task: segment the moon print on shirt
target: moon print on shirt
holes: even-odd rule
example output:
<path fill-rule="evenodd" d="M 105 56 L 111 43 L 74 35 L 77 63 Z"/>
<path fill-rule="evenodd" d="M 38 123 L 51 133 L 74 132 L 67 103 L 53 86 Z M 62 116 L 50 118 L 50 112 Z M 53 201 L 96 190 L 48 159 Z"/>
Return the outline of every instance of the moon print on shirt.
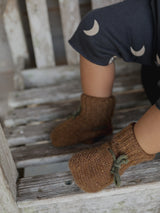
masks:
<path fill-rule="evenodd" d="M 155 61 L 157 66 L 160 66 L 160 59 L 157 53 L 156 56 L 156 60 L 158 61 Z"/>
<path fill-rule="evenodd" d="M 135 56 L 139 57 L 143 55 L 144 55 L 145 51 L 145 46 L 143 44 L 143 46 L 140 50 L 136 51 L 131 47 L 130 46 L 131 53 Z"/>
<path fill-rule="evenodd" d="M 109 64 L 111 64 L 117 57 L 118 56 L 113 56 L 109 61 L 108 65 Z"/>
<path fill-rule="evenodd" d="M 99 31 L 99 25 L 97 21 L 98 20 L 94 20 L 94 22 L 93 27 L 89 30 L 83 30 L 84 33 L 89 36 L 93 36 L 97 34 Z"/>

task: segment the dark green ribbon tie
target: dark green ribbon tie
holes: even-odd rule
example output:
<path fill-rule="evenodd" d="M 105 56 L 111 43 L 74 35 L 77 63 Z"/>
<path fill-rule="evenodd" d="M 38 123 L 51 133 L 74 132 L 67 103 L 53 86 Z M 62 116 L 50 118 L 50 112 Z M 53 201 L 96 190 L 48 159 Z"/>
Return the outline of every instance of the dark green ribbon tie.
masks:
<path fill-rule="evenodd" d="M 116 157 L 114 153 L 111 149 L 112 148 L 108 148 L 108 149 L 113 157 L 113 164 L 111 170 L 111 172 L 114 176 L 114 181 L 115 185 L 119 187 L 121 183 L 119 172 L 119 170 L 122 164 L 127 164 L 129 162 L 128 157 L 129 156 L 122 154 L 124 155 L 120 155 L 116 160 Z"/>

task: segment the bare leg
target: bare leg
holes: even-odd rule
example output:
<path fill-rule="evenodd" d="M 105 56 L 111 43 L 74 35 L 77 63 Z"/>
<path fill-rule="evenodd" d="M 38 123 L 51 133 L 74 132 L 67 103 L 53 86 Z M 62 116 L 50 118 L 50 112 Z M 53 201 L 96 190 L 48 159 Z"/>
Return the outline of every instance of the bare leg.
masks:
<path fill-rule="evenodd" d="M 115 97 L 112 93 L 112 89 L 114 80 L 114 76 L 115 72 L 114 67 L 114 63 L 105 66 L 101 66 L 91 62 L 82 56 L 80 54 L 80 68 L 82 89 L 83 91 L 81 95 L 80 102 L 80 107 L 73 117 L 75 119 L 67 119 L 53 130 L 51 134 L 51 139 L 54 146 L 58 147 L 62 146 L 66 146 L 81 143 L 92 143 L 101 137 L 103 137 L 112 133 L 112 120 L 111 120 L 115 106 Z"/>
<path fill-rule="evenodd" d="M 159 152 L 160 152 L 160 110 L 155 106 L 157 105 L 153 105 L 141 118 L 136 124 L 134 128 L 135 135 L 140 145 L 146 153 L 151 154 L 155 154 Z"/>
<path fill-rule="evenodd" d="M 80 62 L 81 76 L 82 88 L 84 92 L 85 93 L 92 96 L 101 97 L 109 97 L 112 93 L 112 89 L 114 81 L 115 73 L 115 67 L 114 63 L 111 64 L 107 66 L 103 66 L 97 65 L 91 62 L 86 59 L 81 55 L 80 56 Z M 154 154 L 158 152 L 160 152 L 160 111 L 154 104 L 142 117 L 136 124 L 134 129 L 137 140 L 141 146 L 144 151 L 149 154 Z"/>
<path fill-rule="evenodd" d="M 115 66 L 113 62 L 112 64 L 105 66 L 103 66 L 95 64 L 89 61 L 81 55 L 80 56 L 80 67 L 81 77 L 82 89 L 84 93 L 91 96 L 100 97 L 108 97 L 112 95 L 112 90 L 115 74 Z"/>

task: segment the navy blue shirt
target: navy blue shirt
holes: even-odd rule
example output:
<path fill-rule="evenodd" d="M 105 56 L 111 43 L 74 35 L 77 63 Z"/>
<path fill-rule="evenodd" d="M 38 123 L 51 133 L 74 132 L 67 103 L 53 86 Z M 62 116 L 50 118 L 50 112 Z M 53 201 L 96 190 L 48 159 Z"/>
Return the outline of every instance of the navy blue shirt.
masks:
<path fill-rule="evenodd" d="M 160 0 L 151 0 L 151 7 L 153 14 L 154 34 L 154 53 L 153 57 L 154 61 L 156 60 L 156 56 L 157 52 L 160 57 Z"/>

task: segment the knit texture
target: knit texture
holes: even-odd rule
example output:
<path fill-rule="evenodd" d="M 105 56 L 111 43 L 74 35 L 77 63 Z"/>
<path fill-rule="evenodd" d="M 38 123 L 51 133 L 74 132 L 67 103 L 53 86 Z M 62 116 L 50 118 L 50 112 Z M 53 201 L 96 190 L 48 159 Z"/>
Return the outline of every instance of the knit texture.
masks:
<path fill-rule="evenodd" d="M 139 163 L 145 161 L 153 160 L 156 154 L 149 154 L 144 151 L 140 146 L 136 139 L 134 132 L 134 128 L 135 122 L 132 122 L 126 127 L 116 134 L 115 134 L 110 142 L 106 142 L 99 146 L 89 148 L 81 151 L 73 155 L 69 162 L 69 167 L 74 178 L 76 184 L 83 190 L 87 192 L 96 192 L 101 190 L 111 184 L 115 180 L 117 180 L 118 174 L 112 174 L 119 169 L 119 175 L 122 175 L 127 168 L 131 166 Z M 110 149 L 115 155 L 118 160 L 114 161 L 113 155 L 112 155 Z M 121 160 L 122 165 L 120 167 L 120 162 Z M 121 168 L 116 168 L 117 165 Z"/>
<path fill-rule="evenodd" d="M 96 138 L 103 137 L 107 135 L 112 133 L 112 117 L 114 112 L 115 104 L 115 98 L 112 94 L 112 96 L 103 98 L 104 97 L 96 97 L 87 95 L 83 93 L 82 92 L 80 99 L 80 105 L 77 112 L 68 119 L 66 120 L 55 128 L 53 130 L 51 133 L 51 139 L 54 146 L 58 147 L 71 145 L 79 143 L 93 143 Z"/>

